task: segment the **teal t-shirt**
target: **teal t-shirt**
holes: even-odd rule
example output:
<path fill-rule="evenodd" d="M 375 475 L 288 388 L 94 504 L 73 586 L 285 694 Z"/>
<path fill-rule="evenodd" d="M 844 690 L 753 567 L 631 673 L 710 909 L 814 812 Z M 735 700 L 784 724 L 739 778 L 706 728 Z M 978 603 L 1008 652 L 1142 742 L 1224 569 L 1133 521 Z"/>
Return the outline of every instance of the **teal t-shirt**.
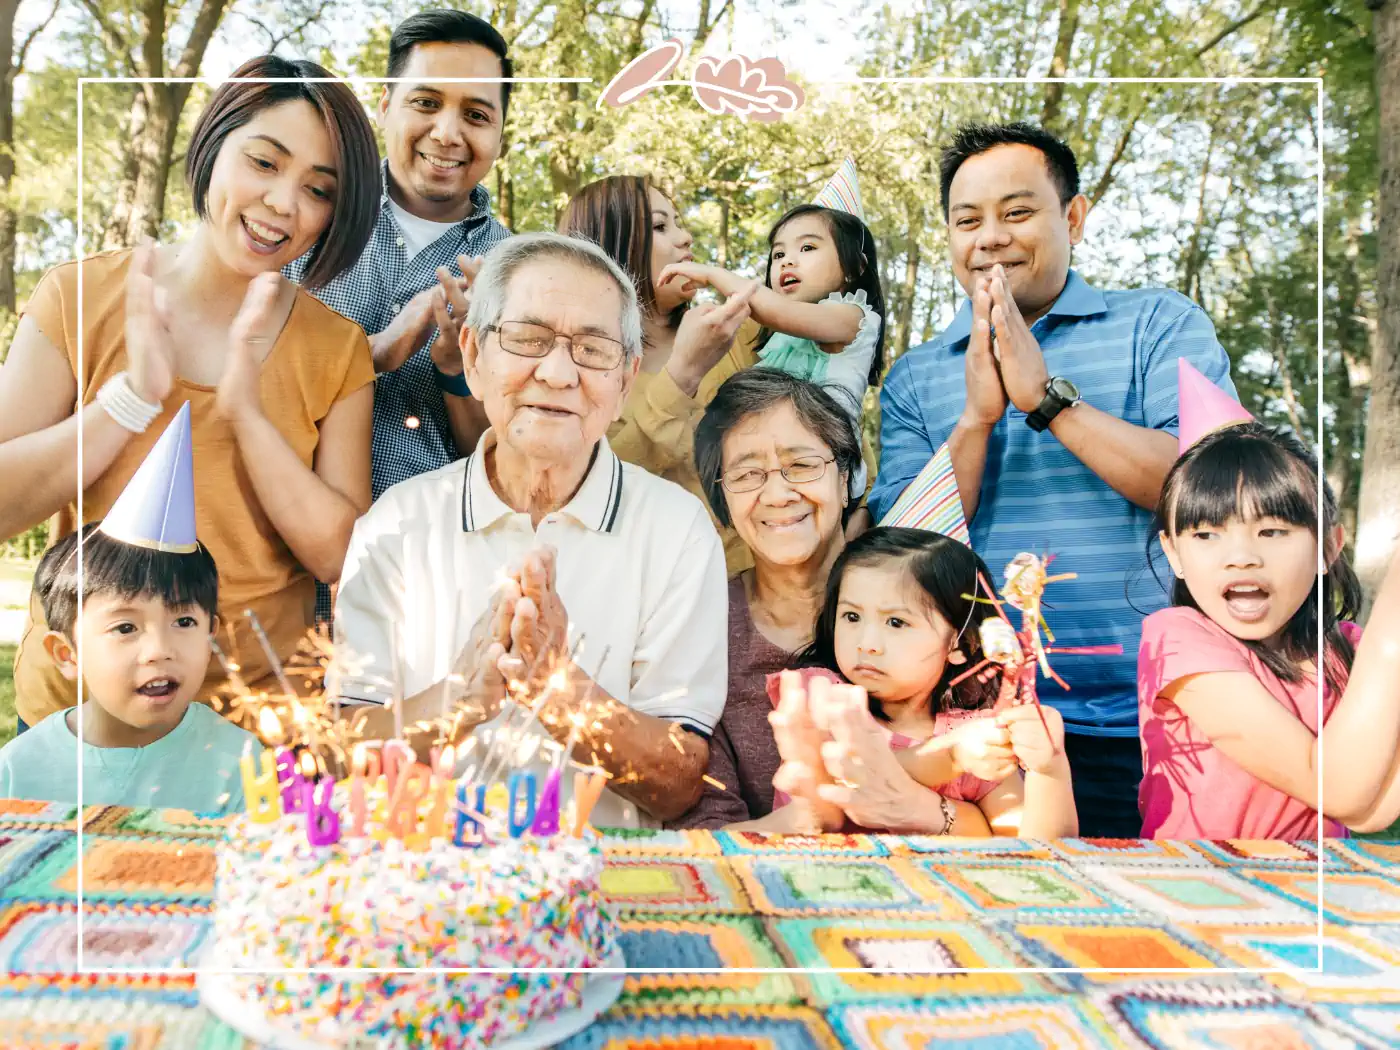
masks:
<path fill-rule="evenodd" d="M 244 794 L 239 764 L 245 745 L 250 742 L 255 755 L 262 748 L 255 736 L 231 723 L 203 704 L 191 703 L 180 723 L 163 738 L 141 748 L 101 748 L 83 743 L 83 803 L 136 807 L 179 808 L 199 813 L 228 814 L 244 809 Z M 0 797 L 77 803 L 76 734 L 67 726 L 67 710 L 53 713 L 0 749 Z"/>

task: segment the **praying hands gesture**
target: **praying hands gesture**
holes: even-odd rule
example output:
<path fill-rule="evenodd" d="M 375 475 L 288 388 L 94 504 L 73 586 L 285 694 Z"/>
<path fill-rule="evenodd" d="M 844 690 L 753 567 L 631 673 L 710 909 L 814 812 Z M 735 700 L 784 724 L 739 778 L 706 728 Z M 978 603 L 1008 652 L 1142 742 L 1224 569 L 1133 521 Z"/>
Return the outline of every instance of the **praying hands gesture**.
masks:
<path fill-rule="evenodd" d="M 1045 397 L 1049 374 L 1040 345 L 1030 330 L 1014 300 L 1010 283 L 1002 266 L 996 265 L 986 286 L 990 302 L 990 320 L 994 334 L 993 353 L 998 363 L 1005 395 L 1021 412 L 1030 413 L 1037 408 Z"/>
<path fill-rule="evenodd" d="M 533 688 L 541 687 L 553 672 L 564 666 L 568 659 L 568 615 L 556 590 L 556 552 L 549 546 L 528 553 L 507 585 L 511 597 L 511 612 L 508 623 L 508 643 L 498 661 L 500 671 L 509 680 L 526 682 Z"/>

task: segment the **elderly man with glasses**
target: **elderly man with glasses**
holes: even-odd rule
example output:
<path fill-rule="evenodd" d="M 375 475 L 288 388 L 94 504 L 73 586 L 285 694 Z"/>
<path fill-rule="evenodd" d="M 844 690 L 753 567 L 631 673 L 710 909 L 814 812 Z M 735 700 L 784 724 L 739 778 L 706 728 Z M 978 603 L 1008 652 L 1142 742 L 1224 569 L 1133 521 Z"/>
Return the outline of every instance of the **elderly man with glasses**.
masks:
<path fill-rule="evenodd" d="M 604 434 L 619 416 L 639 366 L 642 328 L 636 293 L 624 271 L 591 242 L 552 234 L 531 234 L 501 242 L 484 258 L 460 341 L 468 383 L 490 424 L 470 458 L 391 487 L 356 525 L 336 604 L 339 692 L 347 704 L 370 705 L 365 736 L 390 737 L 399 725 L 421 753 L 436 740 L 477 737 L 469 761 L 479 763 L 505 728 L 516 731 L 514 767 L 534 771 L 539 785 L 565 747 L 575 763 L 603 768 L 611 778 L 591 817 L 596 826 L 652 826 L 686 811 L 701 795 L 709 738 L 724 706 L 726 675 L 726 583 L 722 545 L 700 501 L 680 487 L 617 459 Z M 564 767 L 564 806 L 574 779 Z"/>

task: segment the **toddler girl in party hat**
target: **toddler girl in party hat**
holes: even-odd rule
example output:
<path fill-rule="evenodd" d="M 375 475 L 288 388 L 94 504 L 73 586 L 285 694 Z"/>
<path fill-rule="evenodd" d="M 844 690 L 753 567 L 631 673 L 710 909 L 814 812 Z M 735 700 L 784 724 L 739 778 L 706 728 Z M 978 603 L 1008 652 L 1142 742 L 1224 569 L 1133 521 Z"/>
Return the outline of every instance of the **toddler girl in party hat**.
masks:
<path fill-rule="evenodd" d="M 848 412 L 859 435 L 866 389 L 878 382 L 883 368 L 884 306 L 875 241 L 864 220 L 855 165 L 849 158 L 813 202 L 792 208 L 770 229 L 765 284 L 750 300 L 751 314 L 765 327 L 757 345 L 760 366 L 775 368 L 826 388 Z M 669 264 L 660 273 L 658 284 L 678 281 L 714 287 L 727 298 L 745 288 L 750 282 L 720 267 L 691 262 Z M 866 477 L 864 465 L 852 479 L 852 492 L 864 492 Z"/>
<path fill-rule="evenodd" d="M 1267 428 L 1183 360 L 1179 364 L 1180 457 L 1165 481 L 1157 512 L 1160 541 L 1174 573 L 1171 607 L 1146 617 L 1139 655 L 1140 726 L 1145 769 L 1140 794 L 1144 837 L 1179 839 L 1313 839 L 1387 827 L 1400 813 L 1400 781 L 1396 760 L 1400 728 L 1400 560 L 1393 560 L 1379 592 L 1365 639 L 1350 618 L 1360 606 L 1360 587 L 1345 557 L 1335 498 L 1319 471 L 1317 459 L 1296 437 Z"/>
<path fill-rule="evenodd" d="M 234 813 L 244 806 L 239 760 L 245 748 L 262 749 L 255 737 L 194 700 L 204 681 L 217 622 L 217 570 L 211 554 L 196 538 L 189 404 L 184 405 L 105 518 L 63 538 L 46 553 L 37 570 L 35 585 L 48 627 L 43 650 L 87 698 L 76 707 L 54 712 L 0 749 L 0 797 L 77 802 L 80 751 L 84 803 L 184 809 L 205 813 Z M 82 646 L 81 682 L 77 653 Z"/>

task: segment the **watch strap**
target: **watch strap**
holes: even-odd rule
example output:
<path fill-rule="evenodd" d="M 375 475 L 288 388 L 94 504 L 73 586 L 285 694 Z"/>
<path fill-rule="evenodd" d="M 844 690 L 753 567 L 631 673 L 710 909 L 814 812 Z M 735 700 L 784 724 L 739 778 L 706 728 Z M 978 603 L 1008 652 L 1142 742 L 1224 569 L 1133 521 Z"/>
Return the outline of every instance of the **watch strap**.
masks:
<path fill-rule="evenodd" d="M 465 378 L 465 373 L 450 375 L 440 370 L 434 361 L 433 366 L 434 375 L 437 386 L 445 393 L 464 398 L 472 395 Z"/>

